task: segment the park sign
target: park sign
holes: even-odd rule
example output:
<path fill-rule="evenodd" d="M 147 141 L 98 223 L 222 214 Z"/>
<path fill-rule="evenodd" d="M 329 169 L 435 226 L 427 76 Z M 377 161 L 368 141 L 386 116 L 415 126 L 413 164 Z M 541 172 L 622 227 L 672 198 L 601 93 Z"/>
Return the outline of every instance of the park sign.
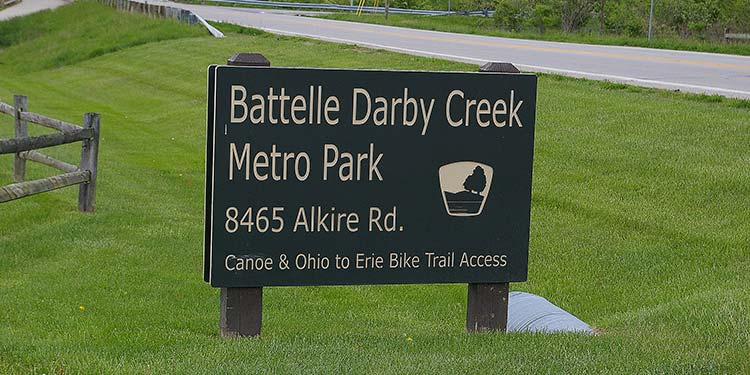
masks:
<path fill-rule="evenodd" d="M 351 70 L 222 66 L 211 66 L 208 73 L 207 156 L 204 277 L 214 288 L 313 285 L 448 283 L 498 283 L 526 281 L 527 271 L 537 76 L 526 74 Z"/>

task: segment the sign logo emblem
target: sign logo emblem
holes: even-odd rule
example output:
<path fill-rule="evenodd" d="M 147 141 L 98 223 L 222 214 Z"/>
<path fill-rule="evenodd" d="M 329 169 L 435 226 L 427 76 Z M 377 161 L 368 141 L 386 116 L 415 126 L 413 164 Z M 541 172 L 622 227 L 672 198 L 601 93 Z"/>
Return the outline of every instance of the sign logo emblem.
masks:
<path fill-rule="evenodd" d="M 447 213 L 451 216 L 477 216 L 481 214 L 485 203 L 490 191 L 493 174 L 493 168 L 483 163 L 467 161 L 462 161 L 443 165 L 439 170 L 440 184 L 444 202 Z"/>

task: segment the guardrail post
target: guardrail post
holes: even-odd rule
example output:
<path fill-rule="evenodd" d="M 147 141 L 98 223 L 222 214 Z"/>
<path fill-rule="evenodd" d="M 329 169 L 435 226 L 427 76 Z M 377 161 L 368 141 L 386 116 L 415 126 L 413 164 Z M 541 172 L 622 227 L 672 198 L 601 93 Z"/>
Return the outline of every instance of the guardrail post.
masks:
<path fill-rule="evenodd" d="M 261 335 L 262 320 L 262 305 L 263 287 L 250 287 L 248 288 L 221 288 L 220 295 L 220 335 L 223 337 L 250 337 Z M 227 60 L 228 65 L 241 66 L 270 66 L 270 61 L 265 58 L 262 54 L 254 53 L 236 53 Z"/>
<path fill-rule="evenodd" d="M 27 122 L 20 117 L 20 113 L 27 111 L 27 97 L 24 95 L 14 95 L 15 119 L 15 138 L 25 137 L 28 135 L 27 126 Z M 20 157 L 19 153 L 14 154 L 14 180 L 17 182 L 21 182 L 25 180 L 26 160 Z"/>
<path fill-rule="evenodd" d="M 95 207 L 95 196 L 96 182 L 98 163 L 98 152 L 100 128 L 100 114 L 96 113 L 86 113 L 84 116 L 83 128 L 93 128 L 94 132 L 91 138 L 82 141 L 82 149 L 80 169 L 90 171 L 89 181 L 80 185 L 79 190 L 79 211 L 86 212 L 93 212 Z"/>

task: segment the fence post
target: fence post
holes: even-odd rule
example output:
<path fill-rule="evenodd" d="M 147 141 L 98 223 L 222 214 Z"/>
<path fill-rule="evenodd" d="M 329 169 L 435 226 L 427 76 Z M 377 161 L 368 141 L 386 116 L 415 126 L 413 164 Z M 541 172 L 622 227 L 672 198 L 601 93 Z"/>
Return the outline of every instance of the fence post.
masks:
<path fill-rule="evenodd" d="M 79 191 L 79 211 L 84 212 L 93 212 L 95 207 L 95 197 L 98 157 L 98 152 L 100 129 L 100 114 L 96 113 L 85 113 L 83 127 L 94 129 L 93 136 L 82 141 L 82 149 L 80 169 L 90 171 L 90 175 L 88 183 L 80 184 Z"/>
<path fill-rule="evenodd" d="M 24 95 L 14 95 L 15 119 L 15 138 L 24 137 L 28 136 L 27 125 L 27 121 L 20 119 L 20 113 L 27 111 L 27 97 Z M 14 154 L 14 180 L 17 182 L 21 182 L 25 180 L 26 160 L 20 157 L 19 153 Z"/>

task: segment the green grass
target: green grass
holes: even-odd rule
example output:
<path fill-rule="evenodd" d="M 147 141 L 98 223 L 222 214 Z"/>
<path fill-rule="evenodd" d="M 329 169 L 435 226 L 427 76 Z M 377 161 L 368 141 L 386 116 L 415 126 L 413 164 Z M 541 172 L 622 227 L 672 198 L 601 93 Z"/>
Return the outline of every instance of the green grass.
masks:
<path fill-rule="evenodd" d="M 745 55 L 750 55 L 750 43 L 723 43 L 706 41 L 695 39 L 684 39 L 673 37 L 657 36 L 651 41 L 644 37 L 632 37 L 606 34 L 601 37 L 595 32 L 564 33 L 558 30 L 550 30 L 543 34 L 533 31 L 526 31 L 516 32 L 503 30 L 497 27 L 492 18 L 478 17 L 469 17 L 456 15 L 446 16 L 426 16 L 395 14 L 391 14 L 387 21 L 382 15 L 364 14 L 358 17 L 352 13 L 331 13 L 318 17 L 338 20 L 369 23 L 437 31 L 527 39 L 592 44 L 644 47 L 654 48 Z"/>
<path fill-rule="evenodd" d="M 164 40 L 195 36 L 208 35 L 207 31 L 199 26 L 187 27 L 172 20 L 156 20 L 133 14 L 118 14 L 114 12 L 102 12 L 99 6 L 95 6 L 89 1 L 77 1 L 71 5 L 53 10 L 40 12 L 26 17 L 18 17 L 0 23 L 0 68 L 23 73 L 69 65 L 95 57 L 138 45 Z"/>
<path fill-rule="evenodd" d="M 96 214 L 89 215 L 76 212 L 77 188 L 68 188 L 0 205 L 0 373 L 226 373 L 230 372 L 377 373 L 750 373 L 750 174 L 750 108 L 743 102 L 542 75 L 539 82 L 529 280 L 511 288 L 540 294 L 601 330 L 599 336 L 464 333 L 466 285 L 265 288 L 263 335 L 261 339 L 223 340 L 218 337 L 218 291 L 201 282 L 206 67 L 240 51 L 261 52 L 277 66 L 451 70 L 475 70 L 475 66 L 256 32 L 219 39 L 203 36 L 174 39 L 171 29 L 140 27 L 145 20 L 91 4 L 66 6 L 43 17 L 68 14 L 79 23 L 91 23 L 90 16 L 117 20 L 108 33 L 71 38 L 67 44 L 79 51 L 91 51 L 106 43 L 115 51 L 62 64 L 43 63 L 32 69 L 21 66 L 42 57 L 34 51 L 54 49 L 54 42 L 68 34 L 68 28 L 53 28 L 32 38 L 17 38 L 0 53 L 0 101 L 9 102 L 13 93 L 28 94 L 30 110 L 77 123 L 87 110 L 103 113 Z M 73 163 L 80 157 L 79 144 L 44 151 Z M 0 184 L 11 182 L 12 157 L 0 156 Z M 144 43 L 135 46 L 117 36 L 137 27 Z M 0 115 L 0 137 L 12 136 L 11 117 Z M 30 165 L 30 178 L 54 174 L 46 166 Z M 27 36 L 36 22 L 18 21 Z M 190 36 L 192 29 L 170 25 Z"/>

